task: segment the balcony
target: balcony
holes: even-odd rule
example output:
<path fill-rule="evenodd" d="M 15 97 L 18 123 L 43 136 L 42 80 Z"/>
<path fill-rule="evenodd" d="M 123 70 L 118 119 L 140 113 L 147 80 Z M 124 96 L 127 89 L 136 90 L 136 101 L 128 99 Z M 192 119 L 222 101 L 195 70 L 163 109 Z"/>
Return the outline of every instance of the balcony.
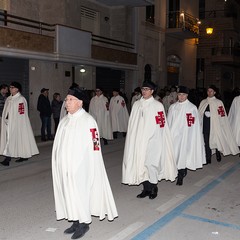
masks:
<path fill-rule="evenodd" d="M 166 31 L 167 35 L 178 38 L 182 39 L 186 39 L 197 38 L 199 34 L 199 23 L 198 19 L 185 12 L 173 11 L 175 12 L 169 12 L 167 16 L 167 29 Z"/>
<path fill-rule="evenodd" d="M 0 13 L 0 52 L 2 56 L 7 56 L 11 55 L 16 57 L 69 62 L 79 64 L 77 63 L 93 64 L 97 65 L 106 64 L 119 64 L 137 66 L 137 55 L 135 52 L 135 46 L 130 43 L 102 37 L 103 36 L 92 35 L 92 33 L 78 29 L 60 25 L 50 25 L 42 22 L 32 21 L 32 20 L 8 14 L 5 10 Z"/>
<path fill-rule="evenodd" d="M 212 55 L 211 59 L 212 63 L 217 64 L 233 66 L 240 66 L 240 48 L 238 47 L 231 48 L 229 47 L 216 47 L 211 49 L 211 55 Z"/>
<path fill-rule="evenodd" d="M 150 5 L 154 5 L 154 0 L 96 0 L 97 3 L 98 1 L 98 3 L 113 7 L 113 6 L 117 7 L 115 6 L 126 6 L 137 7 Z"/>

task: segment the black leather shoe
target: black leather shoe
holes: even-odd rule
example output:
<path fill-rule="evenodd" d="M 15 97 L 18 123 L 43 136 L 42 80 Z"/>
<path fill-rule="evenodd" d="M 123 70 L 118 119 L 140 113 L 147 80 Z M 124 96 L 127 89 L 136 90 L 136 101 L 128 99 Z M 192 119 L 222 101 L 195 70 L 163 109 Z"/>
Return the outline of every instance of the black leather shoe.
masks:
<path fill-rule="evenodd" d="M 221 156 L 220 152 L 216 152 L 216 158 L 218 162 L 221 162 Z"/>
<path fill-rule="evenodd" d="M 11 157 L 7 157 L 3 160 L 5 161 L 0 162 L 3 166 L 9 166 L 10 160 L 11 162 Z"/>
<path fill-rule="evenodd" d="M 108 143 L 107 139 L 103 138 L 104 145 L 108 145 Z"/>
<path fill-rule="evenodd" d="M 145 198 L 145 197 L 150 195 L 151 191 L 149 191 L 143 190 L 142 193 L 138 194 L 137 197 L 138 198 Z"/>
<path fill-rule="evenodd" d="M 5 161 L 5 160 L 1 162 L 0 163 L 1 164 L 4 166 L 9 166 L 9 161 Z"/>
<path fill-rule="evenodd" d="M 156 186 L 154 187 L 153 187 L 149 195 L 149 199 L 155 199 L 157 196 L 158 191 L 158 187 Z"/>
<path fill-rule="evenodd" d="M 16 162 L 20 162 L 27 161 L 29 159 L 27 158 L 20 158 L 15 161 Z"/>
<path fill-rule="evenodd" d="M 73 222 L 72 226 L 71 227 L 66 229 L 64 232 L 66 234 L 70 234 L 74 233 L 79 225 L 79 224 L 78 220 L 77 222 Z"/>
<path fill-rule="evenodd" d="M 206 162 L 206 164 L 211 164 L 211 159 L 207 159 Z"/>
<path fill-rule="evenodd" d="M 182 177 L 178 177 L 176 185 L 180 185 L 179 186 L 183 185 L 183 178 Z"/>
<path fill-rule="evenodd" d="M 71 239 L 77 239 L 83 237 L 85 234 L 89 229 L 89 225 L 84 223 L 80 223 L 76 230 L 72 236 Z"/>

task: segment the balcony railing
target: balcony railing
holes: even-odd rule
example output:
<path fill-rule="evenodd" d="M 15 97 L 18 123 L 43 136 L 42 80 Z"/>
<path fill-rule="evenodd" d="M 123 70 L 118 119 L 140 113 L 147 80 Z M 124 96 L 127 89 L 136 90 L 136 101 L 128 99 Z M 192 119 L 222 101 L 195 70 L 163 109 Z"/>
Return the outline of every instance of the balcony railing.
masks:
<path fill-rule="evenodd" d="M 49 35 L 56 38 L 56 27 L 57 25 L 50 24 L 21 17 L 6 13 L 8 12 L 0 9 L 0 26 L 9 27 L 7 28 L 14 29 L 24 31 L 32 33 L 36 33 L 42 35 Z M 117 48 L 121 50 L 127 50 L 132 52 L 135 49 L 135 45 L 131 43 L 126 42 L 108 38 L 101 36 L 93 35 L 92 33 L 92 44 L 97 44 L 98 46 L 102 45 L 106 47 L 113 48 Z M 81 29 L 78 30 L 81 31 Z"/>
<path fill-rule="evenodd" d="M 7 26 L 12 28 L 21 26 L 26 30 L 32 30 L 31 32 L 36 32 L 34 31 L 33 30 L 37 30 L 38 35 L 39 34 L 43 34 L 44 31 L 49 32 L 54 32 L 55 30 L 55 25 L 48 24 L 46 23 L 25 18 L 16 16 L 11 14 L 8 14 L 7 11 L 3 10 L 0 10 L 0 25 Z"/>
<path fill-rule="evenodd" d="M 198 34 L 199 32 L 199 24 L 198 19 L 189 14 L 185 12 L 176 11 L 172 11 L 168 13 L 167 18 L 167 28 L 179 28 L 183 30 L 184 31 L 189 31 Z"/>

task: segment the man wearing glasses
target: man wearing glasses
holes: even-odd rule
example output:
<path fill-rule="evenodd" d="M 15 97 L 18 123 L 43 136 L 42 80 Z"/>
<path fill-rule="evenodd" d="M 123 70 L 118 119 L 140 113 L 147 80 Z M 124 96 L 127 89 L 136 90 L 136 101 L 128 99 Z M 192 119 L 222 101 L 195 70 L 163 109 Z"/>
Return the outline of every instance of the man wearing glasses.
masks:
<path fill-rule="evenodd" d="M 158 190 L 157 183 L 163 179 L 174 181 L 177 175 L 177 170 L 174 158 L 174 154 L 171 136 L 166 117 L 163 105 L 158 101 L 154 99 L 153 94 L 156 90 L 156 86 L 151 80 L 143 83 L 141 90 L 142 92 L 142 98 L 134 103 L 130 116 L 126 140 L 125 145 L 123 162 L 122 183 L 130 185 L 136 185 L 143 184 L 143 191 L 137 195 L 137 198 L 144 198 L 148 196 L 150 200 L 157 197 Z"/>

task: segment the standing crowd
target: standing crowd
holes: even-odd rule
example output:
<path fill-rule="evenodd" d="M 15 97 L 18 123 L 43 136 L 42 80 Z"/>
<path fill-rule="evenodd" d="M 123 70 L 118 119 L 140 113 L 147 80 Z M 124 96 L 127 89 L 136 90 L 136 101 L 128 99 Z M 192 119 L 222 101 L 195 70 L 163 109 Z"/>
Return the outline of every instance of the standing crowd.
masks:
<path fill-rule="evenodd" d="M 175 181 L 178 186 L 183 185 L 183 180 L 187 175 L 188 170 L 194 171 L 200 168 L 205 164 L 211 164 L 214 153 L 218 162 L 222 161 L 222 156 L 239 154 L 240 138 L 240 128 L 238 122 L 240 112 L 240 96 L 234 96 L 228 115 L 222 101 L 217 98 L 218 89 L 212 84 L 207 89 L 205 99 L 185 86 L 174 87 L 158 92 L 156 84 L 150 81 L 144 81 L 141 87 L 135 88 L 130 102 L 130 112 L 127 106 L 128 101 L 119 89 L 113 89 L 111 99 L 104 95 L 104 90 L 98 86 L 94 91 L 94 95 L 90 98 L 88 92 L 74 83 L 69 89 L 63 102 L 59 93 L 54 93 L 51 104 L 48 95 L 50 90 L 46 88 L 41 89 L 37 104 L 37 109 L 40 114 L 41 124 L 41 141 L 54 140 L 52 152 L 52 172 L 55 206 L 57 220 L 65 219 L 71 222 L 71 226 L 64 231 L 65 234 L 72 234 L 71 239 L 81 238 L 89 229 L 89 225 L 92 221 L 92 216 L 98 216 L 101 221 L 107 216 L 110 221 L 114 220 L 118 215 L 109 181 L 106 173 L 101 148 L 101 138 L 104 145 L 109 145 L 109 141 L 116 139 L 121 134 L 125 139 L 125 144 L 122 167 L 122 183 L 128 185 L 142 185 L 143 189 L 136 197 L 154 199 L 158 196 L 158 181 L 164 180 Z M 0 155 L 6 156 L 1 165 L 8 166 L 12 158 L 17 158 L 16 162 L 22 162 L 39 153 L 28 116 L 28 108 L 26 99 L 21 95 L 22 85 L 17 82 L 12 82 L 9 87 L 4 84 L 0 86 L 0 118 L 1 122 Z M 55 130 L 54 138 L 51 129 L 51 116 L 54 120 Z"/>

